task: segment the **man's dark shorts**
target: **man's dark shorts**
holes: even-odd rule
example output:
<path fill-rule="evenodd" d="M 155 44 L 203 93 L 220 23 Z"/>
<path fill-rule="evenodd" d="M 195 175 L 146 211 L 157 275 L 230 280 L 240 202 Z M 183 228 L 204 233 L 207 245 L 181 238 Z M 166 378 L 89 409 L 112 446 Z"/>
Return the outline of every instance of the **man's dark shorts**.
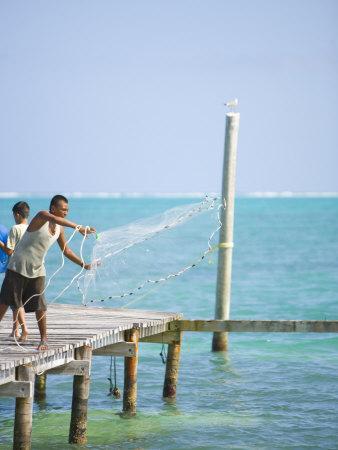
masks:
<path fill-rule="evenodd" d="M 1 288 L 0 297 L 0 304 L 8 305 L 12 310 L 16 310 L 24 305 L 25 312 L 45 311 L 47 308 L 44 294 L 40 294 L 45 290 L 45 277 L 29 278 L 8 269 L 6 272 L 4 280 Z M 34 295 L 26 304 L 25 303 L 32 295 Z"/>

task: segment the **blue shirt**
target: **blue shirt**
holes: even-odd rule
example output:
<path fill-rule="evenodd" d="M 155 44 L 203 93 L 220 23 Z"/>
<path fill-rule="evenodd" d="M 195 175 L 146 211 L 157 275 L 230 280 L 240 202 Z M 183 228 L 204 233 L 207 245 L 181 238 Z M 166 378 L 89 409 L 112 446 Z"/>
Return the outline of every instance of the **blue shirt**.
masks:
<path fill-rule="evenodd" d="M 6 272 L 8 260 L 8 256 L 1 248 L 0 250 L 0 273 Z M 8 234 L 8 230 L 4 225 L 0 224 L 0 239 L 6 246 L 7 244 Z"/>

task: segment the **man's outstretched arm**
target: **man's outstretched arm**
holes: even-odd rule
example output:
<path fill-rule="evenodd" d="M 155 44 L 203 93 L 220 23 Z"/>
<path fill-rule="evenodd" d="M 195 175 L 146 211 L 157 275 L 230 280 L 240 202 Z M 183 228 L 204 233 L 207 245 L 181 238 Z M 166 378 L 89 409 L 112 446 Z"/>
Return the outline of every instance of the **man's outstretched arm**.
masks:
<path fill-rule="evenodd" d="M 57 241 L 59 246 L 61 250 L 67 258 L 76 264 L 80 266 L 85 268 L 86 270 L 90 270 L 91 266 L 90 264 L 87 264 L 79 257 L 68 247 L 66 243 L 66 239 L 64 234 L 64 230 L 62 229 L 59 237 Z"/>
<path fill-rule="evenodd" d="M 32 220 L 29 226 L 28 231 L 35 231 L 35 229 L 38 229 L 48 221 L 52 221 L 62 226 L 75 229 L 78 225 L 76 223 L 72 222 L 67 219 L 53 215 L 47 211 L 40 211 Z M 79 231 L 82 235 L 95 233 L 96 232 L 95 228 L 91 227 L 87 227 L 81 226 L 79 229 Z"/>

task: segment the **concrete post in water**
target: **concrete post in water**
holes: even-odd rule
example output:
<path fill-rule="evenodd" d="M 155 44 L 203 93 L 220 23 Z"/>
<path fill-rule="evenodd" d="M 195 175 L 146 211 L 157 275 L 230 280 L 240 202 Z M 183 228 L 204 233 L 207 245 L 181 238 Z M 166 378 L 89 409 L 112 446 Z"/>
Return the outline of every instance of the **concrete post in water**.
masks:
<path fill-rule="evenodd" d="M 46 398 L 46 377 L 47 379 L 46 373 L 43 373 L 43 374 L 35 376 L 34 395 L 34 400 L 38 403 L 44 402 Z"/>
<path fill-rule="evenodd" d="M 240 114 L 231 112 L 226 114 L 226 127 L 224 153 L 223 173 L 222 194 L 222 199 L 226 204 L 226 208 L 221 210 L 221 216 L 222 226 L 220 230 L 219 239 L 218 265 L 216 295 L 215 319 L 228 320 L 230 312 L 231 279 L 232 265 L 233 234 L 234 214 L 235 189 L 236 159 L 239 124 Z M 212 351 L 226 351 L 228 346 L 228 335 L 224 332 L 216 332 L 213 334 Z"/>
<path fill-rule="evenodd" d="M 87 415 L 90 381 L 90 377 L 87 373 L 83 375 L 74 375 L 73 384 L 73 394 L 72 403 L 71 420 L 69 434 L 69 443 L 74 444 L 87 444 Z M 92 350 L 90 346 L 84 346 L 79 348 L 75 349 L 75 360 L 91 360 Z"/>
<path fill-rule="evenodd" d="M 135 356 L 131 357 L 124 357 L 124 381 L 123 404 L 123 410 L 122 415 L 126 417 L 134 416 L 136 414 L 137 394 L 137 376 L 138 354 L 139 330 L 136 326 L 130 330 L 125 330 L 125 341 L 135 343 Z"/>
<path fill-rule="evenodd" d="M 32 419 L 33 405 L 33 400 L 32 396 L 27 398 L 16 398 L 15 417 L 14 427 L 13 448 L 15 450 L 31 450 Z M 31 365 L 19 366 L 16 370 L 16 379 L 19 381 L 30 381 L 33 385 L 35 375 Z"/>
<path fill-rule="evenodd" d="M 176 391 L 178 376 L 180 356 L 181 345 L 182 337 L 182 333 L 179 333 L 179 339 L 168 345 L 168 352 L 167 356 L 165 377 L 163 391 L 163 397 L 167 399 L 176 399 Z"/>

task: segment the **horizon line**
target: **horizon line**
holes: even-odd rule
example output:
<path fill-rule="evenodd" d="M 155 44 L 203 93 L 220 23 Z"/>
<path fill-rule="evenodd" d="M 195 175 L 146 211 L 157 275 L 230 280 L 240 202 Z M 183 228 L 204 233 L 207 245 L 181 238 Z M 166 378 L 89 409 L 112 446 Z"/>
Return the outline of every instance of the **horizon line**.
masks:
<path fill-rule="evenodd" d="M 127 192 L 85 192 L 73 191 L 63 193 L 66 197 L 73 198 L 99 198 L 97 199 L 114 198 L 118 199 L 121 198 L 202 198 L 206 196 L 220 196 L 220 193 L 212 192 Z M 240 192 L 236 193 L 236 197 L 241 198 L 334 198 L 338 197 L 338 192 L 334 191 L 252 191 L 250 192 Z M 0 198 L 5 199 L 25 197 L 42 198 L 49 198 L 56 194 L 48 192 L 0 192 Z"/>

